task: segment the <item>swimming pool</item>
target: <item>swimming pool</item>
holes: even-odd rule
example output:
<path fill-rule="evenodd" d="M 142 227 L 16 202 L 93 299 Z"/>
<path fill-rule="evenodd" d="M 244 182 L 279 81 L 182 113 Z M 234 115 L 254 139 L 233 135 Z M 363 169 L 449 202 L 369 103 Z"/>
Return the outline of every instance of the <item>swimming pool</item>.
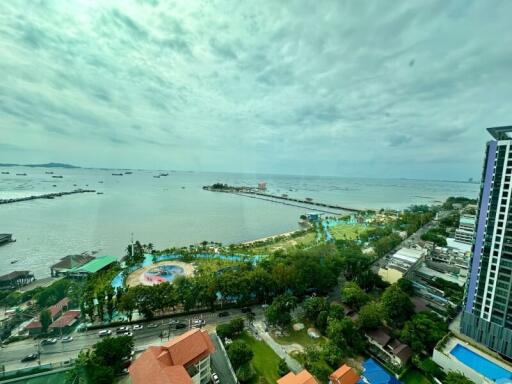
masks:
<path fill-rule="evenodd" d="M 144 277 L 148 282 L 155 283 L 168 282 L 172 282 L 175 278 L 184 274 L 184 268 L 174 265 L 159 265 L 161 266 L 156 266 L 148 270 L 144 273 Z"/>
<path fill-rule="evenodd" d="M 473 351 L 460 344 L 458 344 L 449 352 L 455 357 L 464 364 L 481 374 L 483 376 L 494 381 L 505 378 L 512 379 L 512 371 L 507 370 Z"/>

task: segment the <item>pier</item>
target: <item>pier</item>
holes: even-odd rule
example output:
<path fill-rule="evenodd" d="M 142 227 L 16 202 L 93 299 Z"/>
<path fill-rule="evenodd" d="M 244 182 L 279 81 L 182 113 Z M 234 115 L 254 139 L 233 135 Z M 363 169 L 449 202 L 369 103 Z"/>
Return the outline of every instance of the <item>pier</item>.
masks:
<path fill-rule="evenodd" d="M 93 193 L 97 191 L 89 189 L 75 189 L 75 190 L 64 192 L 58 192 L 39 195 L 34 195 L 25 197 L 8 199 L 0 199 L 0 204 L 16 203 L 17 202 L 33 200 L 40 199 L 52 199 L 58 197 L 75 194 L 84 193 Z"/>
<path fill-rule="evenodd" d="M 342 211 L 355 213 L 363 211 L 362 209 L 351 208 L 328 203 L 316 202 L 309 198 L 301 199 L 293 198 L 286 195 L 275 195 L 263 192 L 257 189 L 248 187 L 234 187 L 221 184 L 215 184 L 212 186 L 204 186 L 203 189 L 209 191 L 231 193 L 246 197 L 255 198 L 276 203 L 279 203 L 306 209 L 311 209 L 313 206 L 318 211 L 322 213 L 333 214 L 340 214 L 340 212 L 334 212 L 333 209 Z"/>

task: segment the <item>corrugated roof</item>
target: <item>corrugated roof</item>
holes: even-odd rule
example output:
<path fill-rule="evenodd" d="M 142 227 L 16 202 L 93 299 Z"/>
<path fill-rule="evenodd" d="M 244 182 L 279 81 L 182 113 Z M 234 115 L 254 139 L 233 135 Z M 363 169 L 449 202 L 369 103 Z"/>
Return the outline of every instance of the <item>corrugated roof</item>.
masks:
<path fill-rule="evenodd" d="M 53 305 L 48 308 L 52 317 L 53 317 L 61 311 L 62 311 L 63 308 L 69 305 L 70 299 L 66 297 L 66 298 L 61 299 L 60 301 Z"/>
<path fill-rule="evenodd" d="M 49 328 L 62 328 L 73 324 L 80 315 L 80 310 L 70 310 L 65 313 L 58 319 L 51 324 L 50 324 Z"/>
<path fill-rule="evenodd" d="M 94 259 L 94 257 L 89 255 L 85 255 L 79 254 L 81 255 L 69 255 L 64 257 L 58 262 L 51 267 L 51 268 L 56 269 L 69 269 L 79 267 L 90 261 Z"/>
<path fill-rule="evenodd" d="M 117 258 L 113 256 L 102 256 L 96 258 L 85 264 L 79 267 L 76 267 L 69 270 L 70 273 L 94 273 L 117 261 Z"/>

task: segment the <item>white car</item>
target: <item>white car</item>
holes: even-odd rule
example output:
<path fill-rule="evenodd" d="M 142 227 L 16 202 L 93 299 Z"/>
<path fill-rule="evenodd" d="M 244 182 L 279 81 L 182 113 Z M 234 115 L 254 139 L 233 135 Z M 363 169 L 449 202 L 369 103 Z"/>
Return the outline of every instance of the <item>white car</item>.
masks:
<path fill-rule="evenodd" d="M 215 372 L 211 374 L 211 379 L 213 383 L 214 384 L 219 384 L 220 382 L 219 376 Z"/>
<path fill-rule="evenodd" d="M 61 341 L 62 343 L 66 343 L 71 342 L 73 341 L 73 337 L 71 336 L 64 336 Z"/>
<path fill-rule="evenodd" d="M 137 324 L 133 326 L 133 330 L 135 331 L 137 330 L 141 330 L 143 329 L 143 325 Z"/>
<path fill-rule="evenodd" d="M 129 337 L 133 336 L 133 332 L 126 332 L 121 335 L 123 336 L 131 336 Z"/>
<path fill-rule="evenodd" d="M 102 337 L 109 336 L 113 333 L 112 332 L 111 330 L 102 330 L 98 332 L 99 337 Z"/>
<path fill-rule="evenodd" d="M 192 321 L 192 326 L 195 328 L 199 328 L 206 324 L 206 321 L 202 319 L 196 319 Z"/>

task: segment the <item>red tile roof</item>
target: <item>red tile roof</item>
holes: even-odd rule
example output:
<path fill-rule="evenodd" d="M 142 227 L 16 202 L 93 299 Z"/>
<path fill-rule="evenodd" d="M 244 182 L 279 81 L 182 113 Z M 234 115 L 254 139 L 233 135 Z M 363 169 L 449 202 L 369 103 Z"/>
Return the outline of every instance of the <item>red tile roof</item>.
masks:
<path fill-rule="evenodd" d="M 80 310 L 70 310 L 65 313 L 59 318 L 57 320 L 50 324 L 49 328 L 62 328 L 73 324 L 80 315 Z"/>
<path fill-rule="evenodd" d="M 356 374 L 356 372 L 348 365 L 345 364 L 339 368 L 335 371 L 329 376 L 330 381 L 334 384 L 356 384 L 360 380 L 360 376 Z"/>
<path fill-rule="evenodd" d="M 68 306 L 70 301 L 70 299 L 66 297 L 66 298 L 61 299 L 59 302 L 49 307 L 48 310 L 49 310 L 52 317 L 52 318 L 56 315 L 63 310 L 63 308 Z"/>
<path fill-rule="evenodd" d="M 160 346 L 153 346 L 149 348 L 136 359 L 129 368 L 129 371 L 132 384 L 148 384 L 149 377 L 151 384 L 192 384 L 192 380 L 187 372 L 186 368 L 191 365 L 196 363 L 215 351 L 213 344 L 206 331 L 196 329 L 188 332 Z"/>
<path fill-rule="evenodd" d="M 277 381 L 278 384 L 319 384 L 316 380 L 306 369 L 303 370 L 297 374 L 290 372 L 286 375 L 279 379 Z"/>
<path fill-rule="evenodd" d="M 35 329 L 42 328 L 42 326 L 39 320 L 35 319 L 34 319 L 24 328 L 27 329 Z"/>

